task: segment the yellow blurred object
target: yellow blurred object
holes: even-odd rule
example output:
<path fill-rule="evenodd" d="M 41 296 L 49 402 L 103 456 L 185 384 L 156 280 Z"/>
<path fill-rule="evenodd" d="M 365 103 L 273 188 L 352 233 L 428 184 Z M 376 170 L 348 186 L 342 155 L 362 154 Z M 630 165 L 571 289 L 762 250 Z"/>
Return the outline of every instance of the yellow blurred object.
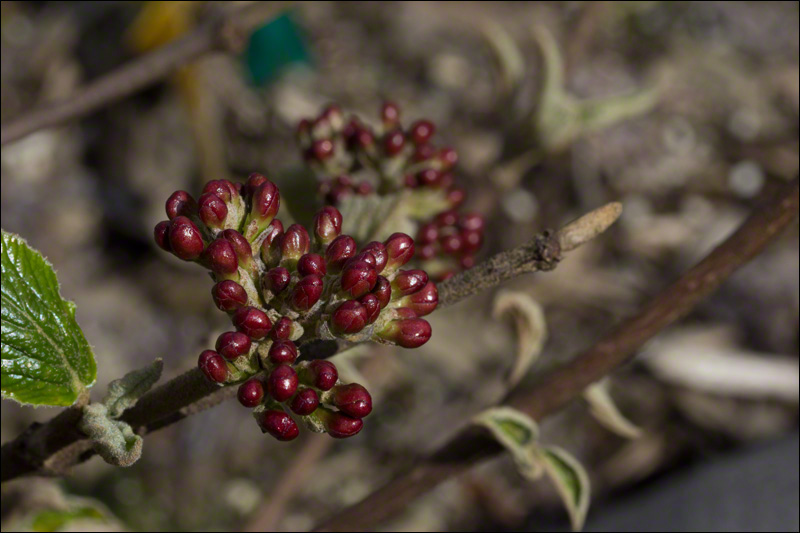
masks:
<path fill-rule="evenodd" d="M 203 2 L 191 1 L 151 1 L 145 3 L 127 33 L 126 39 L 131 48 L 140 53 L 146 52 L 159 47 L 176 39 L 191 29 L 195 24 L 197 19 L 196 15 Z"/>
<path fill-rule="evenodd" d="M 200 165 L 201 174 L 205 180 L 218 179 L 226 176 L 227 172 L 220 133 L 215 99 L 203 85 L 202 72 L 193 62 L 178 69 L 172 79 L 188 112 Z M 145 3 L 127 32 L 126 41 L 131 48 L 141 54 L 163 46 L 179 38 L 193 29 L 198 21 L 198 14 L 205 3 L 198 1 L 151 1 Z"/>

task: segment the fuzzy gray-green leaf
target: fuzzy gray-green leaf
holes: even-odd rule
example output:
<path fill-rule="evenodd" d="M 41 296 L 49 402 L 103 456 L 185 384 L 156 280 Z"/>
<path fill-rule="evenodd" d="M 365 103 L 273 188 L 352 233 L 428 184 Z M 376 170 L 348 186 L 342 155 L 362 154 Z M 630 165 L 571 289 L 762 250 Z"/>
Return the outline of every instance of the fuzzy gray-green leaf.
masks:
<path fill-rule="evenodd" d="M 2 397 L 33 405 L 68 406 L 75 402 L 79 395 L 94 384 L 96 376 L 96 365 L 92 351 L 75 319 L 75 305 L 60 296 L 58 282 L 53 268 L 38 251 L 32 249 L 21 237 L 2 231 Z"/>
<path fill-rule="evenodd" d="M 123 378 L 113 381 L 109 384 L 107 394 L 103 402 L 108 410 L 108 416 L 114 419 L 118 418 L 127 409 L 133 406 L 138 400 L 143 395 L 159 380 L 163 369 L 163 360 L 159 358 L 146 367 L 129 372 Z"/>
<path fill-rule="evenodd" d="M 83 415 L 78 428 L 91 439 L 94 449 L 106 462 L 115 466 L 126 467 L 130 466 L 138 460 L 142 452 L 143 440 L 141 436 L 135 434 L 130 425 L 124 422 L 111 419 L 105 405 L 100 403 L 94 403 L 84 407 Z"/>

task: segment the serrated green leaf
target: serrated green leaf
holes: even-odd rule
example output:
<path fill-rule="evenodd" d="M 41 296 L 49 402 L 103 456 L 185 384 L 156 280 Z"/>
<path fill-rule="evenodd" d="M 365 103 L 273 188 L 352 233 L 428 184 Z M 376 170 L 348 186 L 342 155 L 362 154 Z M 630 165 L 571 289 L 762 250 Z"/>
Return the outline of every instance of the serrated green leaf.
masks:
<path fill-rule="evenodd" d="M 92 351 L 75 319 L 75 305 L 60 296 L 58 282 L 53 268 L 38 251 L 32 249 L 21 237 L 2 231 L 2 397 L 33 405 L 67 406 L 73 404 L 80 394 L 93 385 L 96 377 L 96 365 Z"/>
<path fill-rule="evenodd" d="M 537 479 L 541 474 L 541 467 L 534 452 L 537 445 L 539 433 L 538 426 L 532 418 L 518 410 L 508 407 L 497 407 L 486 410 L 474 417 L 473 422 L 488 429 L 492 434 L 511 454 L 521 473 L 529 479 Z"/>
<path fill-rule="evenodd" d="M 590 503 L 590 485 L 587 473 L 578 460 L 563 449 L 556 447 L 538 447 L 535 452 L 544 471 L 553 482 L 569 514 L 573 530 L 577 531 L 582 529 Z"/>

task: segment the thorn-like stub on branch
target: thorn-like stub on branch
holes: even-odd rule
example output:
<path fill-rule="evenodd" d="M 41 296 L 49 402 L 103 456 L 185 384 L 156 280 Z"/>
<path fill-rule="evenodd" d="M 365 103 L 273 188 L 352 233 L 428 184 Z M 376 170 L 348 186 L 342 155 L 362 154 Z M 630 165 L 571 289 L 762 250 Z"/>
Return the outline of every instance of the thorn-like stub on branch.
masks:
<path fill-rule="evenodd" d="M 552 230 L 547 230 L 534 239 L 534 257 L 536 258 L 537 270 L 546 271 L 553 270 L 558 264 L 562 258 L 562 246 L 559 235 L 555 234 Z"/>
<path fill-rule="evenodd" d="M 602 233 L 618 219 L 622 212 L 622 204 L 618 202 L 611 202 L 586 214 L 563 227 L 558 233 L 558 240 L 562 251 L 570 251 L 587 242 Z"/>

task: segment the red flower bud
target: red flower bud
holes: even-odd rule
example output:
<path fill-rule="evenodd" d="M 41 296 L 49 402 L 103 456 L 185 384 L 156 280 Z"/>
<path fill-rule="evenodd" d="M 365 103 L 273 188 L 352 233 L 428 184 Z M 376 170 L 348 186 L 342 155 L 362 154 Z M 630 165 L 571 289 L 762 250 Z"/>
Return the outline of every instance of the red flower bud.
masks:
<path fill-rule="evenodd" d="M 292 320 L 287 317 L 281 317 L 273 326 L 268 337 L 275 341 L 288 340 L 292 332 Z"/>
<path fill-rule="evenodd" d="M 354 418 L 363 418 L 370 414 L 372 407 L 372 400 L 368 391 L 361 385 L 353 382 L 352 384 L 338 385 L 333 389 L 333 404 L 344 414 Z"/>
<path fill-rule="evenodd" d="M 169 240 L 170 221 L 162 221 L 157 224 L 154 229 L 154 238 L 157 245 L 164 250 L 171 253 L 171 248 Z"/>
<path fill-rule="evenodd" d="M 296 346 L 293 341 L 287 340 L 275 341 L 269 349 L 268 356 L 271 362 L 276 365 L 285 364 L 292 364 L 296 359 L 298 354 Z"/>
<path fill-rule="evenodd" d="M 425 161 L 431 158 L 436 154 L 436 150 L 432 145 L 428 144 L 421 144 L 415 147 L 415 151 L 413 157 L 413 162 L 418 162 Z"/>
<path fill-rule="evenodd" d="M 449 210 L 439 214 L 435 217 L 434 221 L 440 228 L 444 228 L 456 225 L 458 218 L 458 213 L 454 210 Z"/>
<path fill-rule="evenodd" d="M 389 272 L 393 272 L 408 262 L 414 256 L 414 242 L 411 237 L 403 233 L 394 233 L 386 240 L 384 244 L 386 248 L 388 258 L 386 268 Z"/>
<path fill-rule="evenodd" d="M 285 232 L 281 240 L 281 244 L 282 262 L 289 260 L 294 260 L 288 263 L 294 265 L 300 257 L 308 252 L 310 243 L 307 230 L 302 226 L 298 224 L 293 224 Z"/>
<path fill-rule="evenodd" d="M 367 311 L 362 304 L 354 300 L 350 300 L 342 303 L 333 313 L 331 319 L 331 324 L 334 330 L 339 333 L 346 333 L 350 334 L 359 332 L 366 326 L 368 315 Z"/>
<path fill-rule="evenodd" d="M 261 257 L 267 267 L 277 266 L 281 258 L 281 245 L 283 233 L 283 226 L 279 219 L 274 219 L 271 224 L 272 228 L 262 243 L 261 248 Z"/>
<path fill-rule="evenodd" d="M 455 166 L 458 160 L 458 154 L 454 149 L 449 147 L 445 147 L 440 150 L 437 158 L 442 171 L 443 170 L 448 170 L 454 166 Z"/>
<path fill-rule="evenodd" d="M 199 200 L 199 207 L 198 211 L 199 217 L 205 225 L 211 228 L 222 228 L 225 222 L 228 212 L 227 204 L 219 197 L 212 193 L 204 193 Z"/>
<path fill-rule="evenodd" d="M 319 398 L 316 392 L 313 389 L 305 388 L 298 392 L 292 400 L 290 406 L 291 410 L 298 415 L 305 416 L 312 414 L 316 410 L 319 405 Z"/>
<path fill-rule="evenodd" d="M 280 194 L 276 185 L 270 181 L 265 181 L 254 190 L 251 202 L 251 216 L 255 219 L 259 220 L 265 225 L 271 222 L 278 212 L 280 205 Z"/>
<path fill-rule="evenodd" d="M 303 276 L 314 274 L 321 277 L 326 274 L 326 265 L 324 259 L 318 254 L 309 253 L 302 256 L 299 261 L 297 266 L 299 274 Z"/>
<path fill-rule="evenodd" d="M 480 231 L 484 229 L 485 225 L 485 220 L 483 216 L 479 214 L 475 213 L 468 213 L 462 215 L 459 222 L 460 227 L 465 230 L 471 230 Z"/>
<path fill-rule="evenodd" d="M 272 324 L 266 313 L 254 307 L 243 307 L 237 310 L 233 317 L 233 323 L 237 330 L 240 331 L 255 340 L 262 339 L 268 334 Z"/>
<path fill-rule="evenodd" d="M 316 412 L 323 424 L 328 434 L 334 438 L 346 438 L 351 437 L 360 432 L 363 427 L 363 421 L 357 418 L 353 418 L 339 412 L 333 412 L 323 408 L 319 408 Z"/>
<path fill-rule="evenodd" d="M 420 145 L 428 142 L 435 132 L 435 126 L 431 121 L 422 119 L 424 120 L 419 120 L 413 123 L 409 131 L 412 139 L 415 144 Z"/>
<path fill-rule="evenodd" d="M 380 315 L 381 307 L 379 300 L 374 294 L 368 293 L 357 300 L 363 305 L 367 312 L 367 323 L 371 324 L 375 322 Z"/>
<path fill-rule="evenodd" d="M 238 231 L 231 229 L 226 229 L 219 236 L 231 243 L 237 257 L 239 264 L 243 266 L 250 265 L 252 260 L 252 248 L 249 242 Z"/>
<path fill-rule="evenodd" d="M 315 360 L 302 370 L 302 378 L 304 383 L 315 387 L 323 391 L 327 391 L 334 387 L 338 379 L 338 372 L 334 364 L 325 360 Z"/>
<path fill-rule="evenodd" d="M 443 236 L 440 242 L 442 250 L 445 254 L 452 255 L 456 255 L 460 253 L 463 248 L 463 243 L 459 234 L 452 234 Z"/>
<path fill-rule="evenodd" d="M 360 149 L 365 150 L 369 150 L 373 146 L 374 142 L 374 134 L 367 127 L 361 127 L 356 134 L 355 143 Z"/>
<path fill-rule="evenodd" d="M 326 206 L 315 215 L 314 222 L 314 232 L 316 240 L 322 244 L 328 244 L 341 234 L 342 222 L 342 216 L 337 208 L 330 206 Z"/>
<path fill-rule="evenodd" d="M 469 253 L 473 253 L 479 249 L 482 243 L 483 235 L 481 230 L 462 230 L 460 235 L 463 251 Z"/>
<path fill-rule="evenodd" d="M 373 241 L 362 247 L 362 252 L 369 252 L 375 259 L 375 268 L 378 274 L 382 272 L 388 259 L 388 255 L 384 244 L 377 241 Z"/>
<path fill-rule="evenodd" d="M 385 128 L 394 127 L 399 123 L 400 117 L 400 110 L 398 105 L 391 101 L 387 101 L 383 103 L 381 111 L 381 118 Z"/>
<path fill-rule="evenodd" d="M 275 295 L 276 295 L 283 291 L 289 285 L 291 276 L 290 272 L 286 268 L 280 267 L 275 267 L 267 272 L 263 280 L 264 286 Z"/>
<path fill-rule="evenodd" d="M 357 195 L 365 196 L 371 194 L 374 190 L 372 184 L 366 181 L 360 181 L 356 187 L 355 191 Z"/>
<path fill-rule="evenodd" d="M 320 139 L 322 140 L 317 140 L 312 143 L 311 150 L 313 157 L 320 161 L 324 161 L 332 156 L 334 152 L 334 146 L 333 142 L 329 139 Z"/>
<path fill-rule="evenodd" d="M 418 291 L 403 298 L 400 303 L 405 307 L 412 309 L 418 316 L 424 316 L 434 311 L 438 304 L 438 291 L 434 282 L 430 281 Z"/>
<path fill-rule="evenodd" d="M 441 176 L 440 172 L 432 168 L 428 168 L 421 171 L 416 175 L 417 180 L 420 186 L 435 187 L 439 185 Z"/>
<path fill-rule="evenodd" d="M 423 244 L 427 244 L 435 242 L 438 238 L 438 225 L 432 222 L 429 222 L 420 227 L 417 238 L 417 241 Z"/>
<path fill-rule="evenodd" d="M 417 256 L 422 260 L 428 260 L 433 258 L 436 254 L 436 247 L 432 244 L 425 244 L 419 248 L 417 252 Z"/>
<path fill-rule="evenodd" d="M 384 136 L 383 143 L 384 152 L 390 157 L 399 154 L 402 150 L 405 144 L 405 137 L 401 130 L 395 130 L 388 133 Z"/>
<path fill-rule="evenodd" d="M 292 291 L 291 298 L 291 303 L 295 310 L 302 311 L 306 311 L 312 308 L 319 300 L 322 294 L 323 288 L 323 281 L 319 276 L 312 274 L 304 277 L 296 284 Z"/>
<path fill-rule="evenodd" d="M 371 293 L 375 295 L 379 302 L 381 310 L 390 302 L 391 296 L 391 285 L 388 279 L 383 276 L 378 276 L 374 287 Z"/>
<path fill-rule="evenodd" d="M 233 280 L 225 280 L 214 285 L 212 289 L 212 297 L 217 307 L 221 310 L 227 312 L 234 311 L 247 304 L 248 299 L 247 293 L 244 288 Z"/>
<path fill-rule="evenodd" d="M 406 348 L 416 348 L 426 343 L 430 338 L 432 331 L 430 325 L 426 320 L 419 318 L 406 318 L 408 319 L 395 320 L 388 323 L 378 334 L 380 337 Z"/>
<path fill-rule="evenodd" d="M 422 270 L 405 270 L 399 272 L 392 282 L 392 294 L 394 298 L 398 298 L 415 293 L 423 288 L 428 281 L 428 276 L 426 272 Z"/>
<path fill-rule="evenodd" d="M 238 273 L 238 260 L 232 244 L 226 240 L 220 238 L 212 241 L 204 251 L 201 257 L 201 262 L 208 268 L 217 274 L 223 276 L 229 276 Z"/>
<path fill-rule="evenodd" d="M 259 414 L 257 420 L 259 425 L 263 432 L 268 433 L 280 441 L 290 441 L 296 438 L 299 434 L 299 429 L 296 423 L 289 415 L 282 411 L 276 410 L 268 410 Z"/>
<path fill-rule="evenodd" d="M 170 220 L 179 216 L 190 216 L 196 212 L 197 205 L 193 197 L 187 191 L 177 190 L 168 199 L 165 206 L 167 215 Z"/>
<path fill-rule="evenodd" d="M 357 247 L 353 238 L 347 235 L 341 235 L 332 241 L 326 250 L 325 255 L 328 271 L 332 273 L 338 273 L 342 268 L 346 261 L 355 255 Z"/>
<path fill-rule="evenodd" d="M 298 384 L 298 377 L 294 369 L 290 366 L 286 364 L 280 364 L 269 375 L 267 383 L 270 396 L 276 401 L 281 402 L 288 400 L 296 391 Z"/>
<path fill-rule="evenodd" d="M 456 208 L 462 204 L 466 198 L 466 192 L 462 188 L 458 187 L 452 187 L 447 193 L 447 200 L 451 207 Z"/>
<path fill-rule="evenodd" d="M 249 408 L 253 408 L 259 405 L 264 397 L 264 388 L 262 382 L 257 378 L 251 378 L 239 386 L 237 393 L 237 398 L 242 405 Z"/>
<path fill-rule="evenodd" d="M 467 270 L 471 268 L 475 265 L 475 260 L 474 256 L 470 255 L 465 255 L 460 258 L 459 263 L 462 269 Z"/>
<path fill-rule="evenodd" d="M 251 173 L 248 178 L 244 186 L 244 190 L 247 197 L 251 198 L 260 185 L 268 181 L 268 179 L 263 175 L 259 173 Z"/>
<path fill-rule="evenodd" d="M 172 252 L 181 259 L 186 260 L 196 260 L 201 254 L 204 247 L 203 239 L 196 225 L 188 218 L 184 216 L 178 216 L 171 221 L 169 233 L 169 241 Z"/>
<path fill-rule="evenodd" d="M 212 350 L 205 350 L 200 355 L 198 361 L 198 366 L 205 376 L 211 381 L 217 383 L 224 383 L 228 376 L 228 371 L 226 363 L 220 354 Z"/>
<path fill-rule="evenodd" d="M 249 337 L 243 333 L 238 332 L 226 332 L 221 334 L 216 341 L 215 347 L 218 353 L 228 360 L 232 361 L 241 356 L 249 353 L 252 343 Z"/>
<path fill-rule="evenodd" d="M 341 289 L 350 294 L 353 298 L 357 298 L 369 292 L 375 285 L 377 278 L 377 274 L 374 267 L 365 261 L 355 261 L 348 264 L 344 269 L 341 276 Z"/>
<path fill-rule="evenodd" d="M 229 180 L 212 180 L 207 183 L 202 190 L 202 194 L 210 193 L 218 196 L 221 200 L 227 204 L 234 197 L 239 194 L 237 189 Z"/>

